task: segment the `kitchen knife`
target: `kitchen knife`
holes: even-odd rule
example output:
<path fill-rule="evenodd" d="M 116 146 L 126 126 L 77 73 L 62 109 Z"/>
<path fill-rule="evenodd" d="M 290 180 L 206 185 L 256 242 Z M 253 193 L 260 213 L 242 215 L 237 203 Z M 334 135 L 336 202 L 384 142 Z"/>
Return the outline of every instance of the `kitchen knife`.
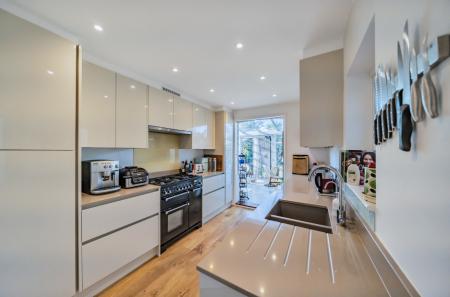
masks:
<path fill-rule="evenodd" d="M 399 42 L 397 42 L 397 52 L 398 66 L 399 76 L 402 87 L 402 102 L 398 102 L 401 104 L 399 110 L 398 118 L 398 122 L 399 148 L 404 151 L 410 151 L 411 147 L 411 142 L 412 128 L 413 130 L 411 115 L 409 105 L 409 101 L 405 98 L 409 98 L 410 85 L 409 76 L 409 71 L 407 68 L 405 72 L 405 66 L 402 54 L 402 50 Z"/>
<path fill-rule="evenodd" d="M 374 84 L 375 95 L 374 98 L 374 131 L 373 129 L 374 137 L 374 141 L 375 145 L 379 145 L 380 144 L 378 136 L 378 128 L 377 117 L 378 99 L 378 92 L 379 94 L 378 85 L 378 77 L 376 72 L 373 80 Z"/>
<path fill-rule="evenodd" d="M 421 53 L 424 69 L 423 75 L 420 86 L 420 90 L 421 98 L 424 109 L 426 113 L 429 117 L 434 118 L 439 115 L 438 106 L 438 100 L 439 100 L 436 89 L 432 80 L 430 72 L 430 63 L 428 57 L 428 47 L 427 36 L 425 36 L 422 46 Z"/>
<path fill-rule="evenodd" d="M 387 75 L 384 69 L 384 67 L 381 67 L 380 70 L 381 93 L 381 102 L 380 110 L 381 130 L 382 134 L 381 136 L 383 140 L 383 142 L 387 140 L 389 135 L 388 134 L 387 119 L 386 108 L 385 104 L 388 93 Z"/>
<path fill-rule="evenodd" d="M 418 70 L 416 53 L 414 48 L 412 48 L 411 51 L 409 68 L 412 81 L 411 90 L 410 92 L 411 96 L 411 102 L 410 106 L 411 110 L 411 116 L 414 121 L 417 122 L 421 121 L 423 117 L 423 110 L 422 103 L 420 86 L 418 78 Z"/>
<path fill-rule="evenodd" d="M 390 106 L 389 102 L 392 96 L 392 91 L 393 93 L 392 86 L 392 77 L 391 70 L 390 68 L 387 72 L 386 76 L 387 86 L 387 95 L 385 103 L 383 110 L 384 113 L 385 111 L 386 117 L 385 115 L 386 121 L 386 129 L 388 138 L 392 138 L 392 127 L 390 117 L 391 110 L 390 112 Z"/>

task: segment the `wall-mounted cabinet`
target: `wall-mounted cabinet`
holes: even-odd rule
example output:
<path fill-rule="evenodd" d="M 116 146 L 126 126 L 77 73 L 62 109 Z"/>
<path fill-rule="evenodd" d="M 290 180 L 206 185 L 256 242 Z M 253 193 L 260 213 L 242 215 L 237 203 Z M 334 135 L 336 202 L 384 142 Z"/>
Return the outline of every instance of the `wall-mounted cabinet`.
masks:
<path fill-rule="evenodd" d="M 134 80 L 120 75 L 96 65 L 84 61 L 82 69 L 82 94 L 80 106 L 80 142 L 82 147 L 99 147 L 110 148 L 115 147 L 138 148 L 143 148 L 147 147 L 148 136 L 147 127 L 147 86 Z"/>
<path fill-rule="evenodd" d="M 167 128 L 173 128 L 173 110 L 174 106 L 173 99 L 173 95 L 167 92 L 151 87 L 149 87 L 149 104 L 148 113 L 149 111 L 148 120 L 148 124 L 154 126 L 162 127 Z"/>
<path fill-rule="evenodd" d="M 181 144 L 182 148 L 191 149 L 215 149 L 215 137 L 214 139 L 215 131 L 215 112 L 200 106 L 194 104 L 193 109 L 193 113 L 192 120 L 193 124 L 192 131 L 192 135 L 183 137 Z"/>
<path fill-rule="evenodd" d="M 306 147 L 329 147 L 342 144 L 343 116 L 342 118 L 343 106 L 343 50 L 338 50 L 316 56 L 304 59 L 300 61 L 300 145 Z"/>
<path fill-rule="evenodd" d="M 193 104 L 190 102 L 177 96 L 174 96 L 174 111 L 173 113 L 174 117 L 174 121 L 173 128 L 175 129 L 192 131 L 193 123 Z"/>
<path fill-rule="evenodd" d="M 178 96 L 165 91 L 150 87 L 149 88 L 149 115 L 148 124 L 152 126 L 174 129 L 190 131 L 192 130 L 193 122 L 192 124 L 193 119 L 192 115 L 193 107 L 192 103 Z"/>
<path fill-rule="evenodd" d="M 146 85 L 121 75 L 117 74 L 117 78 L 116 119 L 116 147 L 121 147 L 144 148 L 148 147 L 147 112 L 147 95 L 148 89 Z"/>

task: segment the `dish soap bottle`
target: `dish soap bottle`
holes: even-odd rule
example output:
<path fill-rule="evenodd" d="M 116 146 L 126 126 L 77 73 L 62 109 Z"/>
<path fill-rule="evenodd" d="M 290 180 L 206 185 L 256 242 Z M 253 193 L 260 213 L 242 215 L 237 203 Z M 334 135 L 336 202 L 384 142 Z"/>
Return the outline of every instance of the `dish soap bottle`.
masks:
<path fill-rule="evenodd" d="M 359 166 L 354 163 L 356 162 L 352 162 L 352 163 L 347 169 L 347 182 L 350 184 L 355 185 L 359 185 L 361 176 L 360 175 L 360 171 Z"/>

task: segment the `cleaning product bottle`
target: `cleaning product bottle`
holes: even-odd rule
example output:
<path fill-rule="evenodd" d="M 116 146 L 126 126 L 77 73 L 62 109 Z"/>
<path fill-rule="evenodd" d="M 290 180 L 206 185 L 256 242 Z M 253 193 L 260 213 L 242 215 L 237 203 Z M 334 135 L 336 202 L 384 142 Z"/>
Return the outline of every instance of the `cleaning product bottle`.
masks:
<path fill-rule="evenodd" d="M 356 163 L 356 160 L 352 159 L 352 162 L 347 169 L 347 183 L 354 185 L 359 185 L 360 181 L 360 171 L 359 167 Z"/>

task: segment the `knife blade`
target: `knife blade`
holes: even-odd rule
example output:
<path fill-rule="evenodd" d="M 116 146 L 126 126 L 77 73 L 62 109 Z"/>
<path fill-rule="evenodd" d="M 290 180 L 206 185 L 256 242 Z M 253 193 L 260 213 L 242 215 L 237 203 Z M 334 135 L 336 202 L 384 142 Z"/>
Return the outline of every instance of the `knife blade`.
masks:
<path fill-rule="evenodd" d="M 403 96 L 403 104 L 410 104 L 411 102 L 410 91 L 410 87 L 411 81 L 409 69 L 410 59 L 410 45 L 408 33 L 408 19 L 405 23 L 403 32 L 402 37 L 402 46 L 403 44 L 402 53 L 402 60 L 403 64 L 401 78 L 402 76 Z"/>
<path fill-rule="evenodd" d="M 409 68 L 412 81 L 410 94 L 411 96 L 411 102 L 410 106 L 411 110 L 411 116 L 414 121 L 417 122 L 421 121 L 423 117 L 423 112 L 421 95 L 420 86 L 418 79 L 417 58 L 414 47 L 411 51 Z"/>
<path fill-rule="evenodd" d="M 428 36 L 426 35 L 422 44 L 421 55 L 423 57 L 424 67 L 424 71 L 420 86 L 421 101 L 426 114 L 431 118 L 435 118 L 439 115 L 439 111 L 438 107 L 439 103 L 439 98 L 434 84 L 431 77 L 430 70 L 430 62 L 428 56 Z"/>

